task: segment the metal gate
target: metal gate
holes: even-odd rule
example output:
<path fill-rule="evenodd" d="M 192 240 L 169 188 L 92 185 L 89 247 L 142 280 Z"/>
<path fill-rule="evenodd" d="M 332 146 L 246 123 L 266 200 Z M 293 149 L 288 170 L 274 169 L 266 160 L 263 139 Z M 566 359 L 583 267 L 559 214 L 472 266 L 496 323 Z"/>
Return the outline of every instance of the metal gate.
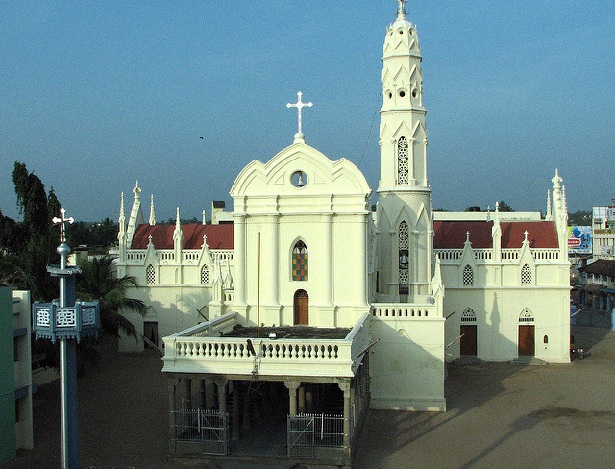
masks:
<path fill-rule="evenodd" d="M 325 447 L 334 448 L 343 446 L 343 416 L 339 415 L 319 414 L 303 414 L 295 416 L 287 416 L 287 452 L 289 457 L 314 457 L 315 447 Z"/>
<path fill-rule="evenodd" d="M 199 441 L 203 443 L 202 448 L 203 454 L 222 455 L 229 455 L 229 448 L 228 413 L 222 414 L 217 411 L 198 409 L 179 409 L 176 411 L 176 439 L 179 441 Z"/>

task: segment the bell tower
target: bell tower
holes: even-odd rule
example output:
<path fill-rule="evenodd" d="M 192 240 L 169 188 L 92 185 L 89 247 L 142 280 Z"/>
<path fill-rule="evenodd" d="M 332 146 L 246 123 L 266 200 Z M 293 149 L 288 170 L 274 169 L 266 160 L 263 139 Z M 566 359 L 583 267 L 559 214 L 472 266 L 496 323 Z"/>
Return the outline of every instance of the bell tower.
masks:
<path fill-rule="evenodd" d="M 383 47 L 382 68 L 382 100 L 380 134 L 381 158 L 381 172 L 379 186 L 378 220 L 380 261 L 378 290 L 383 300 L 409 302 L 429 293 L 429 285 L 432 275 L 432 233 L 431 190 L 427 176 L 427 135 L 425 121 L 426 111 L 423 105 L 423 82 L 421 66 L 422 59 L 416 27 L 406 19 L 405 0 L 398 0 L 397 18 L 387 29 Z"/>

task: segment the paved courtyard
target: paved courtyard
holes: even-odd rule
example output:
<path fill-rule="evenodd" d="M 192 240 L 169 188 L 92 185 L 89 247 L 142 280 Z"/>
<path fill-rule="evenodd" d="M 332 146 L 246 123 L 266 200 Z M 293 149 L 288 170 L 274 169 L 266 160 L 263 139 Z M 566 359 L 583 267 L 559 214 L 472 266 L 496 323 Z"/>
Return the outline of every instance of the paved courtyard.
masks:
<path fill-rule="evenodd" d="M 370 411 L 360 441 L 356 464 L 356 469 L 457 468 L 528 467 L 537 468 L 561 468 L 578 467 L 607 468 L 615 466 L 615 333 L 599 327 L 576 326 L 572 329 L 578 344 L 585 345 L 588 354 L 585 360 L 576 360 L 568 365 L 521 365 L 509 363 L 490 363 L 450 367 L 446 388 L 448 411 L 444 413 L 413 413 L 393 411 Z M 160 372 L 161 362 L 157 355 L 146 352 L 142 354 L 105 354 L 99 371 L 92 371 L 78 382 L 79 400 L 81 467 L 134 467 L 138 469 L 193 468 L 217 468 L 216 464 L 195 460 L 166 460 L 167 398 L 166 383 Z M 35 397 L 35 450 L 22 452 L 6 469 L 39 469 L 60 467 L 59 384 L 53 383 L 40 387 Z M 233 468 L 262 468 L 256 459 L 227 467 Z"/>

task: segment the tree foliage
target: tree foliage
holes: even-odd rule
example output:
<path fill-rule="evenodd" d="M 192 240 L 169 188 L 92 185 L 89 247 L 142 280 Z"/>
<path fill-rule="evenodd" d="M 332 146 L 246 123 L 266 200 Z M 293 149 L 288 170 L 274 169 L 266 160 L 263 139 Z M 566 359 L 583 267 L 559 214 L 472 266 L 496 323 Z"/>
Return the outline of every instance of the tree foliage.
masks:
<path fill-rule="evenodd" d="M 502 200 L 503 201 L 499 201 L 499 211 L 502 212 L 512 212 L 514 211 L 511 206 L 506 203 L 506 202 Z"/>
<path fill-rule="evenodd" d="M 97 223 L 91 223 L 79 221 L 67 226 L 67 241 L 69 245 L 75 247 L 84 245 L 90 247 L 102 247 L 107 248 L 116 244 L 117 240 L 118 224 L 107 217 L 107 218 Z"/>
<path fill-rule="evenodd" d="M 56 248 L 59 243 L 59 229 L 52 227 L 51 218 L 60 215 L 60 204 L 52 188 L 47 196 L 43 183 L 33 172 L 29 172 L 24 163 L 15 162 L 12 175 L 19 213 L 23 215 L 23 221 L 18 222 L 0 213 L 0 282 L 13 284 L 19 288 L 30 290 L 34 299 L 46 301 L 52 299 L 57 289 L 46 270 L 47 265 L 57 259 Z"/>
<path fill-rule="evenodd" d="M 584 211 L 580 210 L 573 213 L 569 213 L 569 225 L 574 226 L 592 226 L 592 211 Z"/>

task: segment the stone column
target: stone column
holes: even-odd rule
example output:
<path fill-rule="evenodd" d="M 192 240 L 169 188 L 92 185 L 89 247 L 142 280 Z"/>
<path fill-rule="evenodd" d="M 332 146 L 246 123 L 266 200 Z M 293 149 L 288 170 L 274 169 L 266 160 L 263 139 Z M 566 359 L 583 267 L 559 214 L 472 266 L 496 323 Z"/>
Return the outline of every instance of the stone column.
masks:
<path fill-rule="evenodd" d="M 323 245 L 324 260 L 325 264 L 323 271 L 323 288 L 321 305 L 322 304 L 329 307 L 333 305 L 334 300 L 333 285 L 333 228 L 332 215 L 323 215 L 324 240 Z M 310 246 L 308 246 L 308 252 L 310 252 Z M 308 269 L 308 277 L 311 275 Z"/>
<path fill-rule="evenodd" d="M 246 231 L 245 215 L 235 215 L 234 220 L 234 241 L 235 245 L 234 258 L 234 290 L 235 294 L 234 299 L 236 305 L 244 306 L 246 302 L 245 293 L 245 255 L 243 254 L 245 251 L 245 229 Z"/>
<path fill-rule="evenodd" d="M 301 413 L 305 413 L 305 400 L 306 402 L 305 387 L 301 385 L 298 389 L 298 412 Z"/>
<path fill-rule="evenodd" d="M 179 382 L 180 381 L 174 378 L 168 380 L 167 385 L 168 393 L 169 415 L 169 443 L 169 454 L 175 454 L 175 449 L 176 427 L 177 422 L 176 407 L 176 387 Z"/>
<path fill-rule="evenodd" d="M 233 403 L 232 432 L 232 439 L 236 440 L 240 438 L 239 420 L 240 416 L 239 404 L 241 399 L 240 394 L 240 388 L 239 384 L 236 380 L 233 384 Z"/>
<path fill-rule="evenodd" d="M 288 381 L 283 384 L 288 388 L 289 392 L 289 415 L 293 416 L 297 415 L 297 389 L 300 385 L 300 382 L 296 381 Z"/>
<path fill-rule="evenodd" d="M 306 411 L 306 412 L 311 413 L 313 412 L 313 392 L 312 390 L 313 386 L 311 386 L 309 390 L 308 388 L 305 393 L 305 397 L 306 405 L 305 403 Z"/>
<path fill-rule="evenodd" d="M 343 415 L 343 447 L 344 455 L 347 461 L 350 461 L 350 443 L 351 445 L 350 434 L 351 429 L 350 426 L 351 398 L 351 386 L 349 381 L 338 384 L 339 388 L 343 391 L 344 398 Z"/>
<path fill-rule="evenodd" d="M 199 390 L 199 406 L 203 409 L 207 409 L 207 401 L 206 384 L 206 380 L 201 378 L 198 382 Z"/>
<path fill-rule="evenodd" d="M 243 429 L 247 430 L 251 428 L 251 424 L 250 421 L 251 417 L 250 412 L 250 401 L 248 396 L 247 388 L 244 392 L 242 416 L 243 417 L 242 421 L 242 425 Z"/>
<path fill-rule="evenodd" d="M 185 406 L 188 410 L 192 408 L 192 380 L 189 378 L 185 378 L 181 380 L 184 382 L 185 390 Z"/>
<path fill-rule="evenodd" d="M 226 414 L 227 410 L 226 400 L 227 396 L 227 389 L 228 379 L 219 379 L 214 380 L 217 389 L 218 399 L 218 408 L 220 414 Z"/>

